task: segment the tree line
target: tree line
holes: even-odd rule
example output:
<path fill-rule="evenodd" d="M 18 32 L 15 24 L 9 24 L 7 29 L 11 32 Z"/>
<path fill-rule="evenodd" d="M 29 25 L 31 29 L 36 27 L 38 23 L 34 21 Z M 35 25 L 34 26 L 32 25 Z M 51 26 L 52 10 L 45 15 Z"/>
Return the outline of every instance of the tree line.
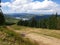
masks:
<path fill-rule="evenodd" d="M 35 18 L 36 17 L 34 17 L 29 20 L 24 20 L 26 21 L 20 20 L 17 24 L 17 25 L 26 26 L 32 27 L 41 28 L 54 29 L 60 29 L 60 18 L 57 13 L 55 14 L 51 14 L 53 15 L 48 18 L 44 18 L 37 21 Z"/>

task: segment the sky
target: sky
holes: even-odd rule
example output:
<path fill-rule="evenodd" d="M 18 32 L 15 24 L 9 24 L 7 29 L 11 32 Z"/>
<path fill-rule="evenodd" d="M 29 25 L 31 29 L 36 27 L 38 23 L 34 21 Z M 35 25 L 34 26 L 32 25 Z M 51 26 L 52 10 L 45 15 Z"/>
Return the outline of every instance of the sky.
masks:
<path fill-rule="evenodd" d="M 36 14 L 34 13 L 39 14 L 52 14 L 58 12 L 56 13 L 60 14 L 60 2 L 59 4 L 60 0 L 1 0 L 1 6 L 2 4 L 1 10 L 2 8 L 3 13 L 32 13 Z"/>

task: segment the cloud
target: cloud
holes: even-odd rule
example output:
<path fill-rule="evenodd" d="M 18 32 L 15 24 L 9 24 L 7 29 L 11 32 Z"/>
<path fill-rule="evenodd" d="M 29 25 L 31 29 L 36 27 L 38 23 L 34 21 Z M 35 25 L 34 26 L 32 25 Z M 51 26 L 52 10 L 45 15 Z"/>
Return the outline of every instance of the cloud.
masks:
<path fill-rule="evenodd" d="M 10 0 L 13 2 L 9 2 L 1 3 L 3 12 L 6 13 L 54 13 L 55 11 L 60 13 L 60 11 L 59 8 L 60 10 L 59 6 L 60 8 L 59 4 L 56 3 L 50 0 L 45 0 L 41 2 L 40 1 L 28 0 Z M 4 7 L 8 7 L 9 8 L 7 12 L 4 8 Z"/>

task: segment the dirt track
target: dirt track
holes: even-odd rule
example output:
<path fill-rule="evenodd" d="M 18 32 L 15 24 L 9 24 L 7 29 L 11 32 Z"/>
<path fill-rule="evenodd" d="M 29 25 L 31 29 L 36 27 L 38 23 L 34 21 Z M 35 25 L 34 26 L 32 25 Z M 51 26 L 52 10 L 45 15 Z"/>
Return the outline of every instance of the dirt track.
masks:
<path fill-rule="evenodd" d="M 16 32 L 22 34 L 24 33 L 26 38 L 28 38 L 34 41 L 38 42 L 39 45 L 60 45 L 60 39 L 55 38 L 53 37 L 42 35 L 35 33 L 31 32 L 33 33 L 29 33 L 29 31 L 25 32 L 27 31 L 14 30 Z M 7 27 L 10 29 L 13 29 L 9 27 Z"/>
<path fill-rule="evenodd" d="M 60 39 L 57 39 L 52 37 L 40 35 L 33 33 L 31 33 L 26 35 L 27 37 L 32 39 L 33 40 L 34 40 L 40 44 L 38 45 L 41 45 L 42 42 L 44 45 L 60 45 Z"/>

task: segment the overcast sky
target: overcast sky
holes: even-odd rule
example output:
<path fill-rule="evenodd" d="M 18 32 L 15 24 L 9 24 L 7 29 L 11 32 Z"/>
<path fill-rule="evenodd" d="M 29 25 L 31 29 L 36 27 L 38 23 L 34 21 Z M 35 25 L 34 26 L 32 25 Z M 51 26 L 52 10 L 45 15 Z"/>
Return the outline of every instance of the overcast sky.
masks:
<path fill-rule="evenodd" d="M 60 0 L 2 0 L 1 4 L 2 6 L 2 8 L 1 8 L 4 14 L 5 13 L 32 13 L 45 14 L 49 14 L 56 13 L 56 12 L 60 14 L 60 2 L 59 4 Z"/>

